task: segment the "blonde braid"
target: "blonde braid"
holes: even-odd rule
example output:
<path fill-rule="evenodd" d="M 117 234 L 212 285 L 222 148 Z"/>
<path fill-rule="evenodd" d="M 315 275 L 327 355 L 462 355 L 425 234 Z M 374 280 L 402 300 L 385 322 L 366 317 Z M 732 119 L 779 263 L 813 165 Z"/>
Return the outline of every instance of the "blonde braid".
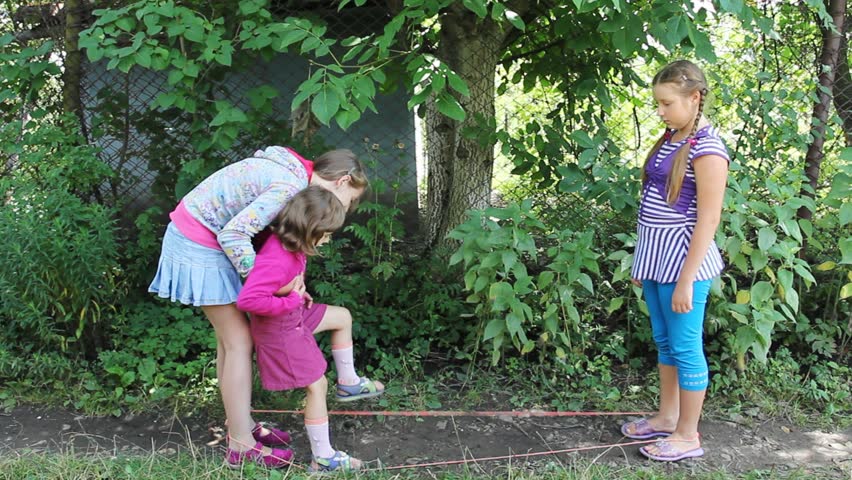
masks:
<path fill-rule="evenodd" d="M 647 180 L 647 174 L 646 169 L 648 165 L 654 157 L 656 153 L 661 146 L 664 141 L 667 137 L 668 129 L 666 129 L 647 155 L 641 171 L 641 179 L 644 184 Z"/>
<path fill-rule="evenodd" d="M 689 135 L 684 144 L 678 151 L 675 156 L 667 182 L 667 204 L 674 205 L 678 200 L 687 168 L 690 149 L 695 143 L 695 137 L 703 112 L 707 90 L 704 86 L 699 91 L 700 98 L 698 111 Z"/>

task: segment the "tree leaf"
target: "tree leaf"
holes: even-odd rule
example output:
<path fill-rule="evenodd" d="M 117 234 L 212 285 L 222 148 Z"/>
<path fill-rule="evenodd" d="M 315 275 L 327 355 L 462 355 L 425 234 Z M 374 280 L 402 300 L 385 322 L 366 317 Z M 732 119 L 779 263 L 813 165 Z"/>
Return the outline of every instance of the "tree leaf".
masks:
<path fill-rule="evenodd" d="M 487 15 L 487 9 L 484 0 L 463 0 L 463 5 L 468 9 L 476 14 L 480 19 L 484 19 Z"/>
<path fill-rule="evenodd" d="M 132 17 L 127 16 L 116 20 L 115 24 L 118 28 L 127 32 L 132 32 L 135 28 L 137 23 L 136 19 Z"/>
<path fill-rule="evenodd" d="M 505 10 L 505 16 L 510 23 L 518 30 L 525 31 L 525 24 L 522 18 L 515 12 L 511 10 Z"/>
<path fill-rule="evenodd" d="M 465 113 L 462 107 L 456 99 L 451 95 L 443 91 L 437 98 L 436 102 L 439 112 L 444 115 L 453 120 L 462 121 L 465 119 Z"/>
<path fill-rule="evenodd" d="M 607 308 L 607 314 L 611 314 L 616 311 L 622 306 L 624 301 L 624 297 L 618 296 L 620 297 L 615 297 L 611 299 Z"/>
<path fill-rule="evenodd" d="M 754 285 L 751 290 L 751 304 L 756 308 L 760 308 L 762 304 L 771 298 L 773 294 L 773 287 L 769 282 L 761 281 Z"/>
<path fill-rule="evenodd" d="M 775 244 L 777 238 L 777 234 L 770 227 L 764 227 L 759 230 L 758 241 L 758 248 L 764 252 L 768 251 L 771 246 Z"/>
<path fill-rule="evenodd" d="M 340 107 L 340 100 L 335 89 L 326 83 L 314 97 L 311 104 L 311 110 L 320 122 L 325 125 L 329 125 L 330 121 L 338 111 Z"/>
<path fill-rule="evenodd" d="M 579 283 L 587 290 L 592 294 L 594 294 L 594 290 L 593 283 L 589 275 L 585 273 L 581 273 L 578 279 Z"/>
<path fill-rule="evenodd" d="M 487 325 L 484 332 L 483 337 L 483 341 L 488 340 L 502 334 L 505 330 L 505 321 L 501 318 L 493 318 Z"/>
<path fill-rule="evenodd" d="M 341 108 L 337 113 L 334 118 L 337 123 L 341 129 L 346 130 L 360 118 L 361 114 L 358 110 L 353 108 L 345 109 Z"/>
<path fill-rule="evenodd" d="M 852 222 L 852 202 L 846 202 L 841 205 L 839 214 L 840 224 L 842 226 L 844 226 L 851 222 Z"/>
<path fill-rule="evenodd" d="M 843 285 L 840 290 L 840 295 L 839 293 L 840 299 L 844 300 L 850 297 L 852 297 L 852 282 Z"/>

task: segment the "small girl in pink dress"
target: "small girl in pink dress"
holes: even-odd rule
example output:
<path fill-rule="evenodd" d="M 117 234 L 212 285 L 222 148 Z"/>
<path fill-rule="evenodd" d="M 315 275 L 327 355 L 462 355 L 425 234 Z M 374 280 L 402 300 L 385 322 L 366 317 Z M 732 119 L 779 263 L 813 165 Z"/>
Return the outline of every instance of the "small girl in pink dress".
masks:
<path fill-rule="evenodd" d="M 331 331 L 332 351 L 338 378 L 336 397 L 338 401 L 351 401 L 378 396 L 384 393 L 384 386 L 356 373 L 353 360 L 352 317 L 346 308 L 315 303 L 306 290 L 304 279 L 307 257 L 317 253 L 317 247 L 329 241 L 331 234 L 342 226 L 347 208 L 331 193 L 319 187 L 309 187 L 294 196 L 279 214 L 273 228 L 273 235 L 269 235 L 256 255 L 254 267 L 238 296 L 237 307 L 251 315 L 251 333 L 255 346 L 257 364 L 263 388 L 275 391 L 306 388 L 305 426 L 312 450 L 311 471 L 352 471 L 361 468 L 361 461 L 331 447 L 326 399 L 328 385 L 325 375 L 327 363 L 314 337 L 318 332 Z"/>

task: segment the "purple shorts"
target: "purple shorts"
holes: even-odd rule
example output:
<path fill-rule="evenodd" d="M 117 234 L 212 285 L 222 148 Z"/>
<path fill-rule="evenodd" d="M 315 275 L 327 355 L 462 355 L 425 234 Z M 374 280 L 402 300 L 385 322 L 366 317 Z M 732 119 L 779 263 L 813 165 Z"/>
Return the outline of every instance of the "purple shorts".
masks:
<path fill-rule="evenodd" d="M 264 389 L 274 391 L 287 390 L 306 387 L 325 375 L 327 364 L 324 356 L 317 343 L 313 333 L 323 318 L 327 309 L 327 305 L 314 303 L 310 308 L 303 308 L 277 317 L 251 316 L 251 333 L 255 347 L 257 365 L 261 381 Z"/>

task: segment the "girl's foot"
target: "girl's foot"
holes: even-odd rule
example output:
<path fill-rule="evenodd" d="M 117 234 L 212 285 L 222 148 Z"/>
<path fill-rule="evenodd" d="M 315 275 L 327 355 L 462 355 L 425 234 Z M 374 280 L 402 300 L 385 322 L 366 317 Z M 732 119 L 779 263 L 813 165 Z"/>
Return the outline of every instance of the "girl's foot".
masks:
<path fill-rule="evenodd" d="M 667 437 L 672 434 L 676 427 L 676 422 L 668 422 L 662 419 L 658 415 L 647 419 L 644 418 L 639 420 L 625 423 L 621 427 L 621 433 L 628 438 L 639 440 L 644 440 L 659 437 Z"/>
<path fill-rule="evenodd" d="M 230 448 L 228 448 L 225 458 L 227 465 L 231 468 L 241 468 L 242 465 L 248 462 L 252 462 L 257 463 L 268 468 L 282 468 L 290 465 L 293 457 L 293 451 L 289 449 L 272 449 L 265 447 L 258 441 L 254 446 L 244 451 L 240 451 Z"/>
<path fill-rule="evenodd" d="M 291 443 L 291 437 L 288 432 L 269 426 L 265 426 L 258 422 L 252 430 L 252 434 L 255 440 L 267 446 L 282 445 L 287 445 Z"/>
<path fill-rule="evenodd" d="M 640 448 L 640 453 L 648 458 L 653 460 L 670 462 L 677 461 L 687 458 L 694 458 L 703 456 L 705 452 L 701 447 L 699 435 L 691 438 L 684 438 L 673 434 L 666 439 L 660 440 L 651 445 L 647 445 Z"/>
<path fill-rule="evenodd" d="M 371 380 L 366 377 L 360 377 L 359 383 L 352 385 L 345 385 L 338 383 L 337 388 L 336 399 L 341 402 L 348 402 L 368 398 L 378 397 L 384 393 L 384 385 L 379 382 Z"/>
<path fill-rule="evenodd" d="M 343 451 L 335 451 L 331 457 L 324 458 L 314 456 L 308 471 L 311 472 L 349 472 L 359 470 L 363 465 L 362 461 L 351 457 Z"/>

